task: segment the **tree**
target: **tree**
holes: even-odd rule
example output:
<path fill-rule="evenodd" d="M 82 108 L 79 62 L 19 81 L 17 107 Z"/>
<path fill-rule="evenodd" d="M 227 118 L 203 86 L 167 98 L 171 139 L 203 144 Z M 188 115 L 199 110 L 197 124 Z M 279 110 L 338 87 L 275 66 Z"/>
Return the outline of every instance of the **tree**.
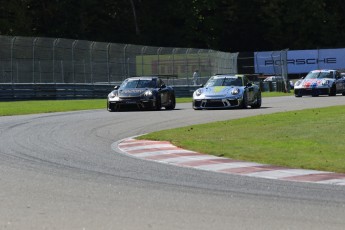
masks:
<path fill-rule="evenodd" d="M 307 49 L 335 47 L 345 47 L 345 2 L 341 0 L 202 0 L 176 0 L 172 1 L 150 0 L 53 0 L 49 1 L 41 0 L 3 0 L 0 6 L 0 34 L 18 36 L 33 36 L 66 38 L 154 46 L 207 48 L 225 51 L 256 51 L 284 49 Z"/>

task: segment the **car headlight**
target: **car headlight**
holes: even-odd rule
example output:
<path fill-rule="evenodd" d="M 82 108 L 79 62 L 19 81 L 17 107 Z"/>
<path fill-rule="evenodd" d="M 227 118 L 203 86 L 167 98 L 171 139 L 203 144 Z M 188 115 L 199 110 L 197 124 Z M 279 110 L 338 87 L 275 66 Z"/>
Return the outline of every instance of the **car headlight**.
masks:
<path fill-rule="evenodd" d="M 111 98 L 115 98 L 117 96 L 117 92 L 115 91 L 113 91 L 107 95 L 109 96 L 107 97 Z"/>
<path fill-rule="evenodd" d="M 152 97 L 153 93 L 151 90 L 147 90 L 144 92 L 144 96 L 147 97 Z"/>
<path fill-rule="evenodd" d="M 323 79 L 325 80 L 322 81 L 322 85 L 329 85 L 330 83 L 330 81 L 328 80 Z"/>
<path fill-rule="evenodd" d="M 198 96 L 200 96 L 202 93 L 202 89 L 199 89 L 195 91 L 195 95 Z"/>
<path fill-rule="evenodd" d="M 231 91 L 232 96 L 233 95 L 236 95 L 240 93 L 240 92 L 239 88 L 233 88 Z"/>
<path fill-rule="evenodd" d="M 295 86 L 299 86 L 300 85 L 302 81 L 299 80 L 295 82 Z"/>

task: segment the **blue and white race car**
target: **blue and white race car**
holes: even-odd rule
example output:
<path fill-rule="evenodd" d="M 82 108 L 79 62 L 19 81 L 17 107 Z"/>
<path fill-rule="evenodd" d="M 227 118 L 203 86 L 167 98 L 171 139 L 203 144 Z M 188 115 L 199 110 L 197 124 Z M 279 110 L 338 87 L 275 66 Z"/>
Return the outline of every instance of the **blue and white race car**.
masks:
<path fill-rule="evenodd" d="M 207 82 L 204 87 L 197 89 L 193 94 L 193 109 L 197 110 L 204 109 L 241 108 L 247 108 L 249 105 L 253 108 L 261 108 L 262 100 L 260 88 L 256 85 L 250 82 L 248 78 L 244 75 L 232 75 L 228 74 L 226 75 L 216 75 L 211 77 Z"/>
<path fill-rule="evenodd" d="M 309 72 L 306 77 L 300 80 L 296 81 L 294 87 L 294 91 L 295 97 L 301 97 L 304 95 L 309 95 L 314 96 L 325 95 L 334 96 L 339 93 L 342 93 L 343 96 L 345 96 L 345 79 L 338 70 L 322 69 L 320 70 L 314 70 Z"/>

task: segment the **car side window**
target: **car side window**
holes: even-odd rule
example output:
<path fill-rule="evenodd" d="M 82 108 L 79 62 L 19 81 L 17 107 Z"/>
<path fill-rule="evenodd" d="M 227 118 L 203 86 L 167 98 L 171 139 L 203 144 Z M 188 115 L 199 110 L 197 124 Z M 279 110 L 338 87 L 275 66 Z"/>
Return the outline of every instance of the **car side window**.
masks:
<path fill-rule="evenodd" d="M 162 87 L 165 83 L 162 81 L 164 80 L 158 79 L 158 87 Z"/>
<path fill-rule="evenodd" d="M 246 86 L 249 82 L 249 81 L 245 76 L 243 79 L 244 86 Z"/>
<path fill-rule="evenodd" d="M 336 79 L 340 79 L 341 77 L 340 71 L 339 73 L 337 70 L 336 75 Z"/>

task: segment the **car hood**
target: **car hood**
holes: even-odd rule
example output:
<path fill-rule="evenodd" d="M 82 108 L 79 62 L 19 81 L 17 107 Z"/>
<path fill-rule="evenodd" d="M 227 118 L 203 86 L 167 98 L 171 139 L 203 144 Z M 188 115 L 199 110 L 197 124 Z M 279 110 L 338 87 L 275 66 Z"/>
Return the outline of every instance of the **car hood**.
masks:
<path fill-rule="evenodd" d="M 320 86 L 325 85 L 327 81 L 332 80 L 334 80 L 329 78 L 325 78 L 323 79 L 305 79 L 301 81 L 301 84 L 302 86 L 307 88 Z"/>
<path fill-rule="evenodd" d="M 118 90 L 118 96 L 121 97 L 137 97 L 142 95 L 147 89 L 140 88 L 136 88 L 134 89 L 128 89 Z"/>
<path fill-rule="evenodd" d="M 225 95 L 223 96 L 230 94 L 231 90 L 234 88 L 240 88 L 242 87 L 225 86 L 215 86 L 213 87 L 207 87 L 202 89 L 205 96 L 218 96 Z"/>

